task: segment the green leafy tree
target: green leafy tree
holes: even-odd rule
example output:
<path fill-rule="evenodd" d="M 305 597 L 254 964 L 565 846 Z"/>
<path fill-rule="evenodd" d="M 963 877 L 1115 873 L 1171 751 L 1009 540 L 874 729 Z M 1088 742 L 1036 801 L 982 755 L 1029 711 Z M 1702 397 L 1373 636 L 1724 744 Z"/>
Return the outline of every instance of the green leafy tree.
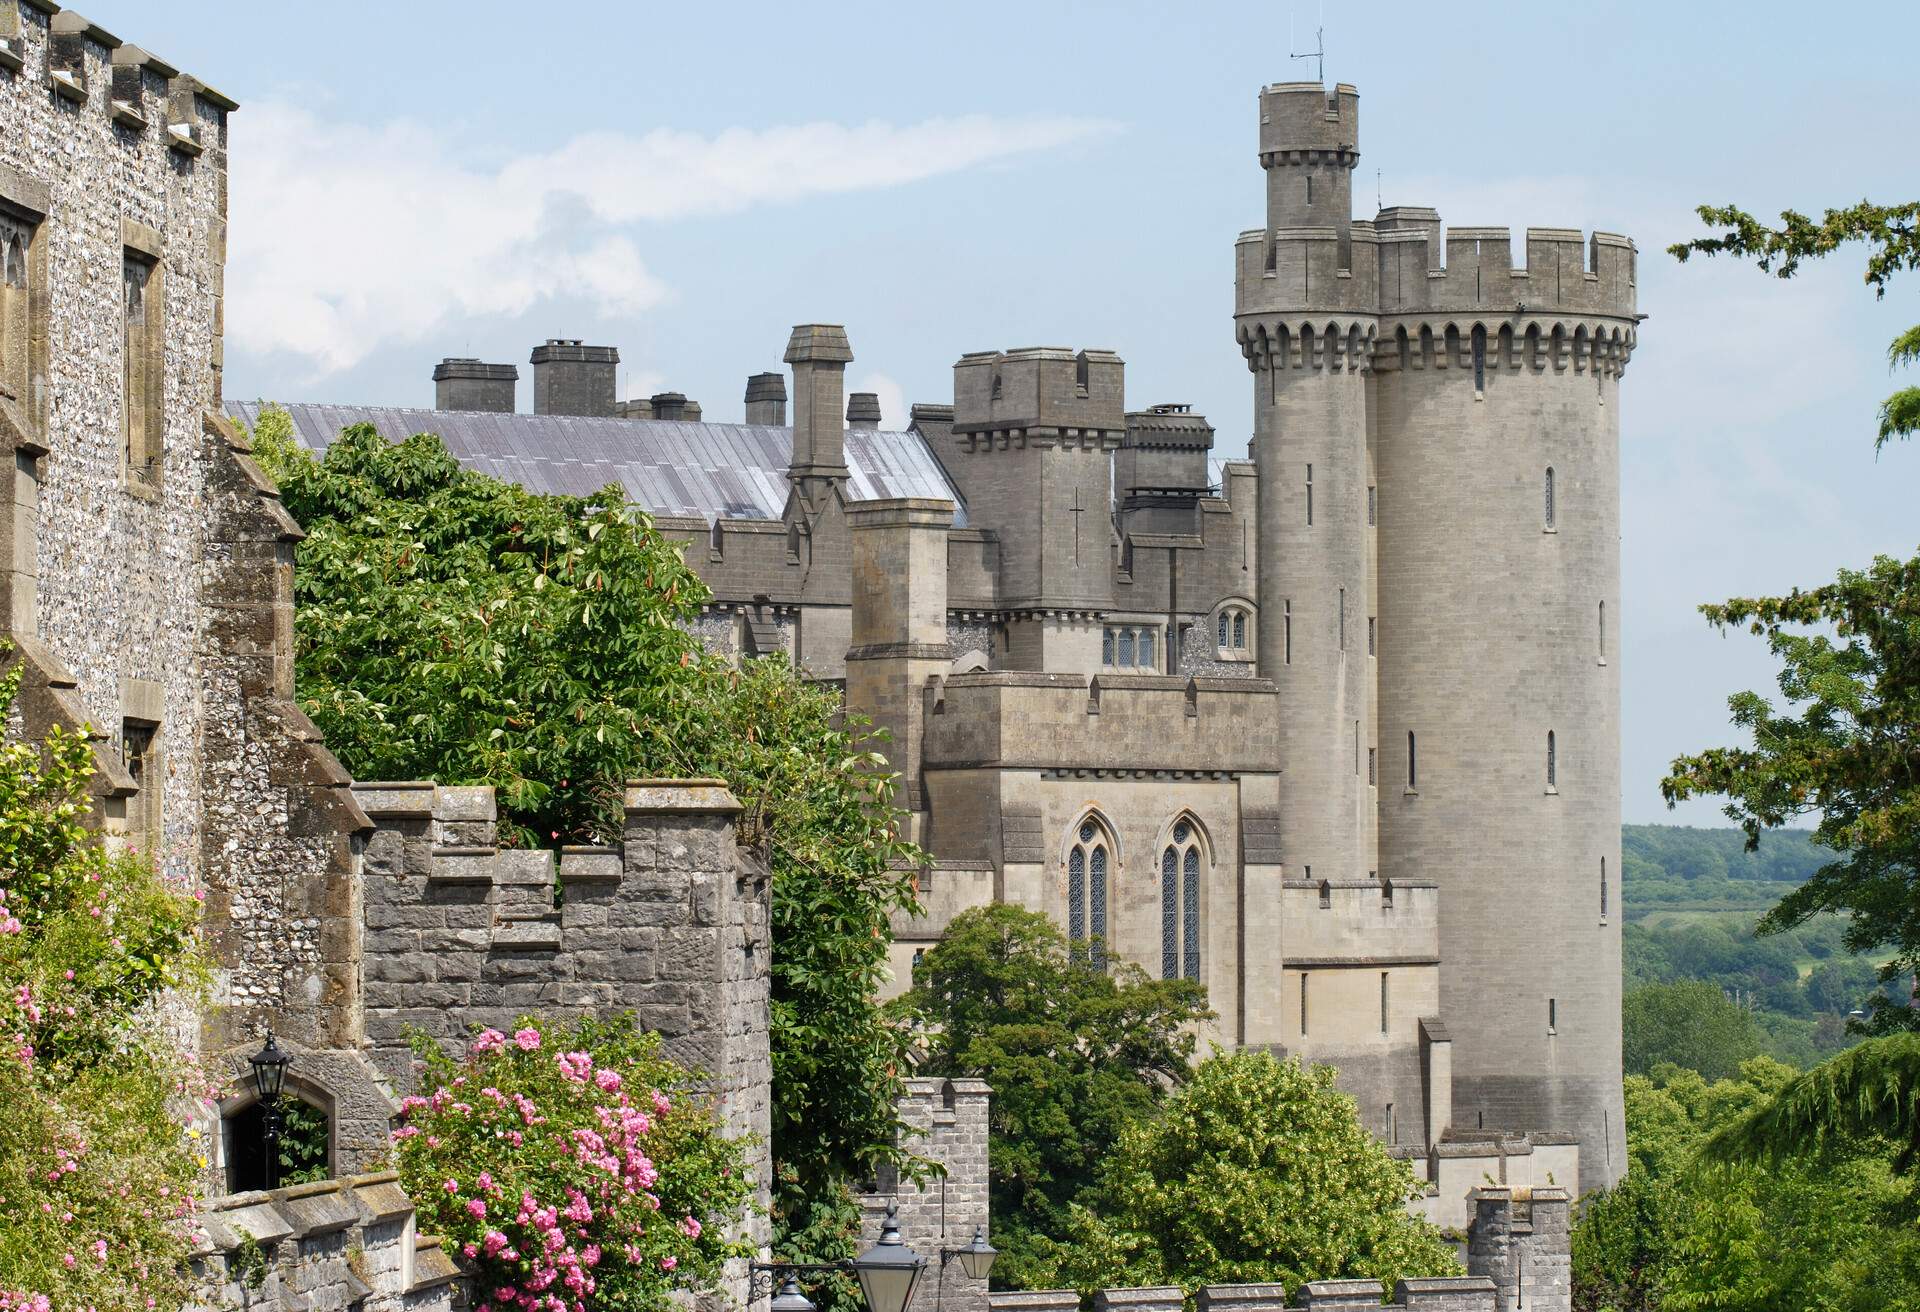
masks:
<path fill-rule="evenodd" d="M 1742 1065 L 1735 1078 L 1709 1082 L 1693 1071 L 1665 1065 L 1649 1077 L 1629 1076 L 1625 1092 L 1630 1172 L 1615 1188 L 1588 1199 L 1573 1235 L 1574 1305 L 1583 1312 L 1670 1312 L 1706 1308 L 1793 1312 L 1810 1308 L 1865 1312 L 1878 1308 L 1910 1310 L 1920 1305 L 1920 1238 L 1913 1232 L 1911 1189 L 1889 1169 L 1885 1146 L 1869 1139 L 1834 1144 L 1818 1157 L 1796 1157 L 1770 1166 L 1703 1167 L 1702 1146 L 1790 1086 L 1795 1072 L 1777 1062 L 1758 1057 Z"/>
<path fill-rule="evenodd" d="M 43 744 L 0 744 L 0 1107 L 0 1309 L 137 1308 L 150 1297 L 172 1308 L 187 1301 L 185 1261 L 193 1228 L 197 1176 L 207 1162 L 195 1128 L 195 1099 L 211 1094 L 202 1077 L 179 1057 L 152 1004 L 169 988 L 191 989 L 201 980 L 194 935 L 199 912 L 193 900 L 163 881 L 146 855 L 109 855 L 86 831 L 93 758 L 84 738 L 54 730 Z M 0 719 L 11 713 L 20 682 L 19 666 L 0 678 Z"/>
<path fill-rule="evenodd" d="M 1645 985 L 1624 994 L 1622 1008 L 1624 1069 L 1630 1074 L 1646 1075 L 1662 1062 L 1688 1067 L 1713 1080 L 1731 1077 L 1742 1063 L 1761 1052 L 1767 1041 L 1749 1013 L 1728 1000 L 1718 986 L 1700 980 Z"/>
<path fill-rule="evenodd" d="M 1197 1066 L 1191 1080 L 1171 1095 L 1159 1115 L 1129 1126 L 1086 1201 L 1074 1206 L 1068 1232 L 1045 1246 L 1040 1275 L 1083 1292 L 1124 1285 L 1178 1285 L 1189 1293 L 1212 1283 L 1281 1283 L 1291 1294 L 1310 1279 L 1361 1278 L 1380 1280 L 1384 1295 L 1397 1279 L 1459 1274 L 1454 1252 L 1430 1223 L 1405 1211 L 1421 1188 L 1410 1169 L 1359 1123 L 1353 1100 L 1333 1089 L 1333 1069 L 1278 1060 L 1265 1051 L 1215 1055 Z"/>
<path fill-rule="evenodd" d="M 1712 256 L 1722 254 L 1752 259 L 1761 270 L 1789 280 L 1805 260 L 1821 258 L 1856 242 L 1867 247 L 1866 283 L 1882 298 L 1895 273 L 1920 268 L 1920 202 L 1881 206 L 1864 201 L 1857 205 L 1828 211 L 1817 221 L 1794 211 L 1782 212 L 1779 227 L 1770 227 L 1735 206 L 1701 206 L 1696 212 L 1704 223 L 1722 229 L 1718 235 L 1697 238 L 1668 248 L 1683 263 L 1694 253 Z M 1905 438 L 1920 430 L 1920 387 L 1905 387 L 1892 394 L 1881 406 L 1876 449 L 1895 437 Z M 1896 369 L 1920 361 L 1920 324 L 1898 335 L 1889 349 L 1889 365 Z"/>
<path fill-rule="evenodd" d="M 1190 1076 L 1196 1024 L 1212 1017 L 1198 982 L 1154 980 L 1132 963 L 1091 964 L 1094 945 L 1072 945 L 1052 919 L 1008 904 L 962 912 L 915 972 L 915 987 L 900 1003 L 926 1026 L 928 1048 L 919 1068 L 924 1074 L 984 1078 L 992 1087 L 989 1160 L 995 1243 L 1003 1252 L 994 1269 L 995 1284 L 1019 1289 L 1033 1279 L 1036 1238 L 1064 1233 L 1071 1203 L 1094 1182 L 1100 1165 L 1112 1155 L 1125 1128 L 1157 1110 L 1166 1092 Z"/>
<path fill-rule="evenodd" d="M 1721 1162 L 1777 1165 L 1791 1155 L 1844 1149 L 1862 1137 L 1881 1137 L 1899 1146 L 1892 1164 L 1897 1171 L 1911 1174 L 1920 1163 L 1920 1034 L 1903 1033 L 1864 1044 L 1823 1063 L 1779 1088 L 1767 1102 L 1717 1129 L 1702 1147 L 1707 1158 Z"/>
<path fill-rule="evenodd" d="M 752 660 L 736 670 L 704 650 L 686 627 L 710 594 L 652 522 L 612 487 L 588 497 L 544 496 L 464 469 L 430 433 L 391 445 L 365 424 L 345 430 L 318 459 L 296 445 L 285 412 L 268 410 L 253 437 L 261 459 L 306 535 L 295 561 L 297 695 L 347 768 L 361 778 L 422 778 L 498 789 L 503 841 L 531 844 L 609 840 L 620 831 L 623 782 L 639 776 L 723 776 L 743 803 L 742 839 L 769 850 L 773 873 L 772 1033 L 776 1218 L 796 1257 L 850 1255 L 848 1182 L 895 1153 L 897 1094 L 910 1036 L 875 1007 L 893 911 L 913 905 L 912 870 L 922 857 L 896 833 L 892 778 L 861 720 L 844 716 L 832 690 L 801 680 L 783 659 Z"/>

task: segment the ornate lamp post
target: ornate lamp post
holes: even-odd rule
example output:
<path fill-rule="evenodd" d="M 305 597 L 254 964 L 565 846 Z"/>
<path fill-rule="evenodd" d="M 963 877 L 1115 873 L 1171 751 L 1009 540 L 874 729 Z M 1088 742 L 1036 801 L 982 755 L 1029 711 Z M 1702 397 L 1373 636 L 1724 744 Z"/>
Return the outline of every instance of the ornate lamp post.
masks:
<path fill-rule="evenodd" d="M 963 1272 L 969 1279 L 986 1280 L 998 1253 L 988 1242 L 983 1227 L 977 1226 L 974 1236 L 967 1246 L 957 1249 L 941 1248 L 940 1253 L 942 1267 L 951 1259 L 958 1258 Z"/>
<path fill-rule="evenodd" d="M 752 1263 L 750 1270 L 756 1284 L 760 1277 L 780 1281 L 770 1312 L 814 1312 L 815 1306 L 800 1290 L 797 1277 L 806 1273 L 852 1273 L 858 1280 L 869 1312 L 906 1312 L 928 1260 L 907 1246 L 900 1233 L 895 1205 L 889 1205 L 879 1241 L 853 1261 L 809 1264 L 783 1263 Z M 975 1237 L 984 1245 L 984 1236 Z"/>
<path fill-rule="evenodd" d="M 264 1175 L 269 1189 L 278 1183 L 278 1148 L 283 1122 L 278 1103 L 284 1084 L 285 1075 L 291 1060 L 290 1056 L 278 1047 L 270 1029 L 261 1050 L 249 1058 L 255 1088 L 261 1108 L 264 1145 Z"/>

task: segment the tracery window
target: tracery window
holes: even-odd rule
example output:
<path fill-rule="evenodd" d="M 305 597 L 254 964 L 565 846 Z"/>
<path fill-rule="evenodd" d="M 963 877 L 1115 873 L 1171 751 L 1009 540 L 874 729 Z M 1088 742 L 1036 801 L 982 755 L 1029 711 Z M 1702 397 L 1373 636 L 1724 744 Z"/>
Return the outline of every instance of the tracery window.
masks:
<path fill-rule="evenodd" d="M 1201 840 L 1196 826 L 1184 818 L 1175 824 L 1168 842 L 1161 854 L 1161 917 L 1162 978 L 1169 979 L 1200 979 Z"/>
<path fill-rule="evenodd" d="M 1108 905 L 1111 841 L 1103 826 L 1091 816 L 1081 822 L 1067 857 L 1068 932 L 1076 958 L 1086 954 L 1096 968 L 1105 968 L 1105 942 L 1108 932 Z M 1090 952 L 1087 946 L 1089 938 L 1092 942 Z"/>
<path fill-rule="evenodd" d="M 1106 669 L 1158 672 L 1158 627 L 1150 625 L 1109 625 L 1103 630 L 1102 663 Z"/>
<path fill-rule="evenodd" d="M 1244 657 L 1249 652 L 1249 612 L 1236 604 L 1221 607 L 1216 619 L 1217 652 L 1223 657 Z"/>

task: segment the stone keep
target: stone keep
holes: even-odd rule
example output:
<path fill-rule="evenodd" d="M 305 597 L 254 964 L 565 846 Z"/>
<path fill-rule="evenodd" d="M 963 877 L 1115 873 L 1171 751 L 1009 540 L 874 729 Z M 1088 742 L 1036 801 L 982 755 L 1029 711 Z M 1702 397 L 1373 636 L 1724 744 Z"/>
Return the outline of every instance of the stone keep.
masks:
<path fill-rule="evenodd" d="M 1358 158 L 1358 93 L 1314 84 L 1271 85 L 1260 93 L 1260 158 L 1267 177 L 1268 222 L 1237 242 L 1236 334 L 1255 379 L 1261 532 L 1261 668 L 1284 696 L 1282 839 L 1291 861 L 1332 860 L 1342 875 L 1374 864 L 1386 878 L 1425 877 L 1440 884 L 1440 1010 L 1454 1022 L 1453 1111 L 1458 1122 L 1573 1130 L 1585 1145 L 1582 1186 L 1610 1183 L 1625 1167 L 1620 1074 L 1620 938 L 1604 911 L 1619 867 L 1619 683 L 1607 612 L 1618 608 L 1618 381 L 1636 334 L 1634 249 L 1624 237 L 1530 229 L 1522 268 L 1505 229 L 1453 228 L 1442 251 L 1439 219 L 1430 209 L 1385 209 L 1372 224 L 1352 220 L 1348 178 Z M 1377 751 L 1370 789 L 1358 757 Z"/>

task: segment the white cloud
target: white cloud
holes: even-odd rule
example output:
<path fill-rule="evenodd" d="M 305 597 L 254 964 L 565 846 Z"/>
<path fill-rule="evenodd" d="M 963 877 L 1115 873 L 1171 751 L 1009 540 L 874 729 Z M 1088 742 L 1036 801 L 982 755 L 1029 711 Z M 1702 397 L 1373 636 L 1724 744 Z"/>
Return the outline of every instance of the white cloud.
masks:
<path fill-rule="evenodd" d="M 847 388 L 848 392 L 871 392 L 877 394 L 881 410 L 881 428 L 887 430 L 904 430 L 908 416 L 908 409 L 904 391 L 901 385 L 888 375 L 877 372 L 869 372 Z"/>
<path fill-rule="evenodd" d="M 1075 118 L 966 116 L 902 125 L 817 123 L 757 130 L 731 129 L 711 137 L 662 129 L 638 137 L 596 131 L 490 169 L 461 165 L 447 139 L 417 122 L 401 120 L 377 127 L 326 121 L 297 106 L 256 103 L 234 121 L 232 217 L 228 289 L 229 340 L 245 351 L 304 357 L 319 377 L 350 368 L 389 341 L 422 341 L 450 322 L 523 312 L 543 300 L 574 297 L 614 315 L 643 313 L 672 294 L 642 259 L 630 225 L 736 212 L 750 206 L 901 185 L 1018 154 L 1060 146 L 1108 130 L 1102 122 Z"/>

